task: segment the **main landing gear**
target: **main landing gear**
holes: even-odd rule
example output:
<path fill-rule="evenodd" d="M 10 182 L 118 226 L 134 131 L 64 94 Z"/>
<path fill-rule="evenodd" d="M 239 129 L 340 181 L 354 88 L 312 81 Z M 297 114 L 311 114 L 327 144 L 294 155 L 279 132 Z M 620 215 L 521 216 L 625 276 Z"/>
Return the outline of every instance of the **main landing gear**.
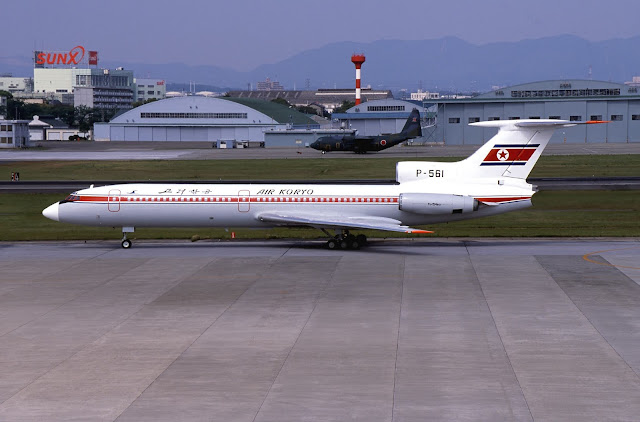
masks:
<path fill-rule="evenodd" d="M 330 238 L 326 244 L 327 249 L 333 250 L 340 249 L 346 249 L 355 250 L 359 249 L 367 244 L 367 239 L 364 234 L 360 234 L 356 236 L 350 234 L 348 230 L 343 230 L 334 236 L 332 237 L 327 231 L 323 229 L 323 230 Z"/>
<path fill-rule="evenodd" d="M 128 249 L 132 247 L 132 242 L 127 237 L 127 233 L 133 233 L 134 231 L 134 227 L 124 227 L 122 228 L 123 236 L 121 243 L 121 247 L 125 249 Z"/>

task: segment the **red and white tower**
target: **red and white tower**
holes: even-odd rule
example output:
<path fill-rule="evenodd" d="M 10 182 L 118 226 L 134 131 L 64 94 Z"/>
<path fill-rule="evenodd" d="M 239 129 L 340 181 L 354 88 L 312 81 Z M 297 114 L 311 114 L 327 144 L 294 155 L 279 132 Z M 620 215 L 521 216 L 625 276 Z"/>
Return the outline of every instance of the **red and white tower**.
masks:
<path fill-rule="evenodd" d="M 359 105 L 361 102 L 361 67 L 365 60 L 365 56 L 362 54 L 353 54 L 350 60 L 354 63 L 356 71 L 356 80 L 355 101 L 355 105 Z"/>

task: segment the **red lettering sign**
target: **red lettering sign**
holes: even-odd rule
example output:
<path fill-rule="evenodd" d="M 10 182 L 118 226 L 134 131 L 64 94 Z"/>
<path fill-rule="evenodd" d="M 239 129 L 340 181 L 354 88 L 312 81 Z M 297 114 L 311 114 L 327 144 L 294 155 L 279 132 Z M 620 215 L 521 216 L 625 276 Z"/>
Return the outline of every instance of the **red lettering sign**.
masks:
<path fill-rule="evenodd" d="M 97 65 L 98 63 L 98 52 L 96 51 L 89 51 L 89 55 L 88 64 L 91 65 Z"/>
<path fill-rule="evenodd" d="M 164 85 L 165 83 L 164 79 L 163 81 L 157 81 L 157 85 Z"/>
<path fill-rule="evenodd" d="M 47 64 L 51 65 L 55 64 L 76 65 L 80 63 L 84 56 L 85 50 L 83 46 L 76 46 L 67 53 L 56 53 L 58 52 L 51 53 L 39 52 L 36 57 L 36 65 L 42 65 Z M 96 58 L 97 60 L 97 53 Z"/>

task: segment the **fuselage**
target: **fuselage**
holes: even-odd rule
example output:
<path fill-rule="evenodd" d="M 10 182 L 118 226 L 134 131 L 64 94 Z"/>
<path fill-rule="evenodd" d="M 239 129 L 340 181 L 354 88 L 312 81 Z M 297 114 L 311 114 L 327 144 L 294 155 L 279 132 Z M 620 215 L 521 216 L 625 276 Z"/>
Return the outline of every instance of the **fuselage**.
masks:
<path fill-rule="evenodd" d="M 274 226 L 260 220 L 260 214 L 268 212 L 290 213 L 296 215 L 312 212 L 316 215 L 348 217 L 368 216 L 394 219 L 408 225 L 418 225 L 459 220 L 497 214 L 530 206 L 533 192 L 530 185 L 524 183 L 512 186 L 495 186 L 488 184 L 439 184 L 427 185 L 417 182 L 413 183 L 362 185 L 328 184 L 171 184 L 163 183 L 111 185 L 80 190 L 45 210 L 45 216 L 62 222 L 98 226 L 167 227 L 241 227 L 264 228 Z M 400 204 L 402 194 L 417 193 L 452 194 L 472 197 L 484 204 L 492 204 L 470 212 L 456 213 L 446 211 L 441 214 L 418 214 L 401 210 Z"/>
<path fill-rule="evenodd" d="M 383 150 L 399 144 L 411 138 L 397 134 L 391 134 L 389 135 L 384 135 L 359 138 L 351 135 L 342 137 L 333 137 L 329 136 L 320 138 L 311 144 L 311 148 L 325 152 L 338 151 L 352 151 L 357 153 L 368 152 L 375 152 Z"/>

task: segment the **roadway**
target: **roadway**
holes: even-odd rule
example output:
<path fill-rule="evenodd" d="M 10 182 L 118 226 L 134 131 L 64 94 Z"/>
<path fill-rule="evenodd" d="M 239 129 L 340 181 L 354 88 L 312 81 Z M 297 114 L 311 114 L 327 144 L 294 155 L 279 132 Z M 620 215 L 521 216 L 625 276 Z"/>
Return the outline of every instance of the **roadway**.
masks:
<path fill-rule="evenodd" d="M 229 159 L 275 159 L 334 158 L 383 158 L 387 157 L 404 159 L 413 158 L 445 157 L 468 157 L 481 145 L 434 145 L 390 148 L 377 153 L 359 154 L 348 152 L 333 152 L 324 155 L 319 151 L 308 148 L 285 147 L 278 148 L 213 149 L 210 142 L 60 142 L 50 141 L 38 143 L 39 147 L 22 150 L 0 150 L 0 162 L 15 161 L 101 160 L 206 160 Z M 600 144 L 551 144 L 544 151 L 543 155 L 581 155 L 640 154 L 640 143 L 602 143 Z"/>
<path fill-rule="evenodd" d="M 226 421 L 322 421 L 529 420 L 637 421 L 640 410 L 640 242 L 636 239 L 442 239 L 374 240 L 369 248 L 359 251 L 326 251 L 320 242 L 226 242 L 138 241 L 131 250 L 121 250 L 117 241 L 0 243 L 0 420 L 21 421 L 44 420 L 162 421 L 189 420 Z"/>

